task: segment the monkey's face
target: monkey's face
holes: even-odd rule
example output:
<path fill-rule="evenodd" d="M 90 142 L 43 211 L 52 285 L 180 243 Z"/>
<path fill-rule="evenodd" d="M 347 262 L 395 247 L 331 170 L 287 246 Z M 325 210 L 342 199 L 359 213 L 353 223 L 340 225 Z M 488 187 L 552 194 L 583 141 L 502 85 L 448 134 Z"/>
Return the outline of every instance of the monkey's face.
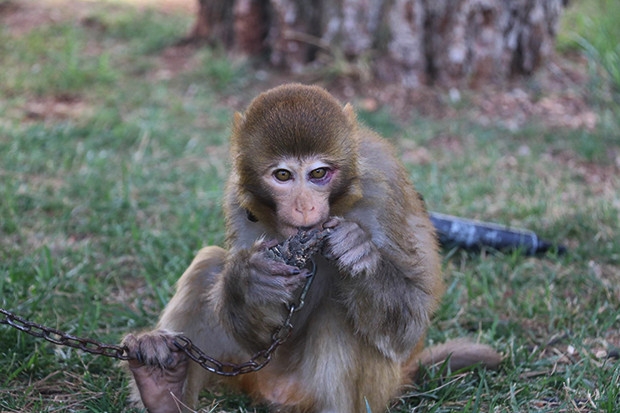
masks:
<path fill-rule="evenodd" d="M 275 202 L 277 230 L 284 237 L 289 237 L 293 235 L 300 229 L 307 229 L 318 228 L 330 217 L 330 208 L 329 199 L 333 186 L 337 182 L 339 173 L 338 169 L 316 157 L 303 158 L 287 157 L 271 165 L 262 176 L 263 183 L 267 187 Z"/>
<path fill-rule="evenodd" d="M 343 215 L 361 196 L 358 168 L 358 149 L 359 145 L 355 115 L 350 105 L 343 106 L 325 91 L 317 87 L 297 85 L 284 85 L 261 94 L 252 102 L 245 113 L 235 115 L 231 137 L 231 154 L 234 161 L 234 174 L 237 185 L 237 195 L 240 206 L 270 230 L 285 238 L 296 233 L 299 228 L 317 228 L 332 215 Z"/>

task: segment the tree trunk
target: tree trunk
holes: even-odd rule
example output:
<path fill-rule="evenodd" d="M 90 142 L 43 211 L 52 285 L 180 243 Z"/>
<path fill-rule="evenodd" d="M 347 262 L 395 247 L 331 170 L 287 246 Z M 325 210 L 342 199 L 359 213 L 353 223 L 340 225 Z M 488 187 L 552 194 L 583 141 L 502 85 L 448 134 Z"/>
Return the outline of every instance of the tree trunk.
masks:
<path fill-rule="evenodd" d="M 500 81 L 516 74 L 530 74 L 552 53 L 556 30 L 564 0 L 319 0 L 311 2 L 304 0 L 198 0 L 200 8 L 192 36 L 223 45 L 226 49 L 249 55 L 266 55 L 272 65 L 292 71 L 300 71 L 306 64 L 327 59 L 345 59 L 349 62 L 369 62 L 374 75 L 385 81 L 396 82 L 413 87 L 425 83 L 435 82 L 444 85 L 462 85 L 473 86 L 491 81 Z"/>

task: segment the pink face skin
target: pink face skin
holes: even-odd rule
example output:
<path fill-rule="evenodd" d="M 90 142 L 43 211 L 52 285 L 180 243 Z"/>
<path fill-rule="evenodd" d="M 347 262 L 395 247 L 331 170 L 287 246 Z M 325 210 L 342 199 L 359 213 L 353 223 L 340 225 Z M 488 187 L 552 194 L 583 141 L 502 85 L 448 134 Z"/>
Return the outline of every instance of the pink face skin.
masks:
<path fill-rule="evenodd" d="M 270 190 L 276 202 L 277 207 L 278 231 L 283 237 L 289 237 L 293 235 L 300 229 L 310 229 L 320 227 L 323 222 L 327 221 L 330 215 L 329 197 L 334 181 L 338 174 L 338 170 L 318 158 L 285 158 L 274 164 L 263 174 L 263 181 Z"/>

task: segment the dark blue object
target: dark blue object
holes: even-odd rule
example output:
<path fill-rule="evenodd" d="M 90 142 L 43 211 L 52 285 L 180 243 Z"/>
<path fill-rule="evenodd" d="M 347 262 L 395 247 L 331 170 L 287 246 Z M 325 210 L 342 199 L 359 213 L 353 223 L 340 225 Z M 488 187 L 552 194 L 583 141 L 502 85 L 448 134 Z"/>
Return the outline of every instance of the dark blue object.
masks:
<path fill-rule="evenodd" d="M 560 254 L 566 253 L 566 246 L 556 245 L 541 239 L 532 231 L 523 229 L 518 229 L 493 223 L 482 222 L 434 212 L 430 212 L 430 218 L 436 230 L 441 245 L 445 247 L 457 247 L 469 250 L 479 250 L 486 247 L 501 251 L 510 251 L 519 250 L 528 255 L 542 254 L 555 249 Z"/>

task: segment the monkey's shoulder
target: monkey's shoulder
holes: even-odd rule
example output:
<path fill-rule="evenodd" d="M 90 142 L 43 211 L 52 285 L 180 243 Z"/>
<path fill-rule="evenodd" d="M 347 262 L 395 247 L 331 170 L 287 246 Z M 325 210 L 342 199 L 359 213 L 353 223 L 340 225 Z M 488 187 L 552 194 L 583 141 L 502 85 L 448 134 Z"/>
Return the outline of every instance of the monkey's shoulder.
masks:
<path fill-rule="evenodd" d="M 408 178 L 408 174 L 405 168 L 397 154 L 396 149 L 390 142 L 373 131 L 365 128 L 361 128 L 359 136 L 359 156 L 361 179 L 368 181 L 382 181 L 394 187 L 413 190 L 413 186 Z"/>
<path fill-rule="evenodd" d="M 386 139 L 377 133 L 365 127 L 361 127 L 358 134 L 359 142 L 359 153 L 360 159 L 370 167 L 377 169 L 399 169 L 403 168 L 401 163 L 397 155 L 396 148 Z"/>

